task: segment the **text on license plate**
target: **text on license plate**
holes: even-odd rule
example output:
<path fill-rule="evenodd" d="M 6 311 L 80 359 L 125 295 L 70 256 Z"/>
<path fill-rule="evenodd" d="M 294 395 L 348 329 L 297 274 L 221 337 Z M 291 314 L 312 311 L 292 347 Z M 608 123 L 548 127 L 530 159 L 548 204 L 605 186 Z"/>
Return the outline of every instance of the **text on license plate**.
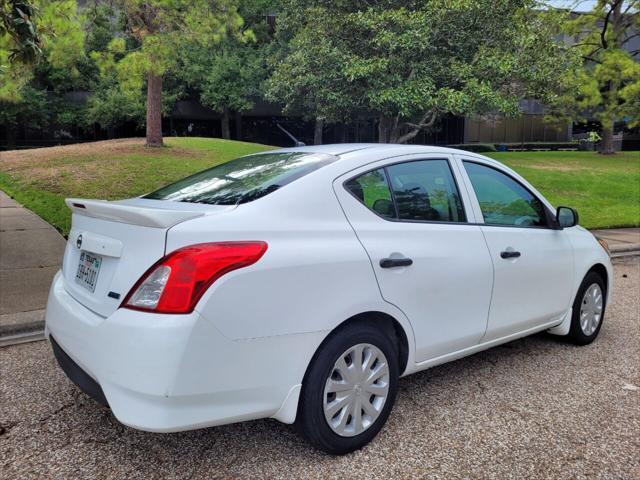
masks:
<path fill-rule="evenodd" d="M 80 257 L 77 271 L 75 279 L 77 283 L 88 289 L 89 291 L 94 292 L 102 262 L 102 257 L 82 251 Z"/>

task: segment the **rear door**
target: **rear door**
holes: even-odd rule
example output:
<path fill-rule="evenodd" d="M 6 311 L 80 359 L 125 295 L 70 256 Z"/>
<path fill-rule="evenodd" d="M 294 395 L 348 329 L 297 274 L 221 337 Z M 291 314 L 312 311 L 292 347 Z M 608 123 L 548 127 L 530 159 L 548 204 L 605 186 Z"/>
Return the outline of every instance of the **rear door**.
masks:
<path fill-rule="evenodd" d="M 535 192 L 511 172 L 497 165 L 478 159 L 463 158 L 461 168 L 468 190 L 474 194 L 472 200 L 491 254 L 495 273 L 494 286 L 487 333 L 483 341 L 489 341 L 543 326 L 561 318 L 567 311 L 570 305 L 574 271 L 573 266 L 573 250 L 563 231 L 553 228 L 552 213 Z"/>
<path fill-rule="evenodd" d="M 416 358 L 418 362 L 438 357 L 477 344 L 485 333 L 493 279 L 492 264 L 480 227 L 473 224 L 473 213 L 465 208 L 468 200 L 458 187 L 451 158 L 446 155 L 413 155 L 377 162 L 353 171 L 334 181 L 334 189 L 349 221 L 369 255 L 383 298 L 401 309 L 411 321 L 416 339 Z"/>

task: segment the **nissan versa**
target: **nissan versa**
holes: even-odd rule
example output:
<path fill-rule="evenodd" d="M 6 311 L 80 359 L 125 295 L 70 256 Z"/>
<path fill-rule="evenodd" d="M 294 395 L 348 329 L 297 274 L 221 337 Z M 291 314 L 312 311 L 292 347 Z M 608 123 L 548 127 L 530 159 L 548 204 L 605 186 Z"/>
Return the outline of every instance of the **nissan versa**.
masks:
<path fill-rule="evenodd" d="M 117 201 L 67 199 L 74 216 L 62 267 L 52 284 L 46 312 L 46 331 L 61 367 L 80 388 L 111 409 L 121 423 L 150 432 L 173 432 L 266 417 L 297 425 L 303 436 L 319 449 L 336 454 L 350 452 L 370 442 L 383 426 L 394 404 L 400 377 L 544 330 L 584 346 L 597 337 L 612 288 L 612 269 L 606 245 L 577 224 L 577 212 L 567 207 L 554 208 L 523 178 L 497 161 L 472 153 L 444 148 L 417 146 L 344 144 L 284 149 L 243 157 L 201 172 L 139 198 Z"/>

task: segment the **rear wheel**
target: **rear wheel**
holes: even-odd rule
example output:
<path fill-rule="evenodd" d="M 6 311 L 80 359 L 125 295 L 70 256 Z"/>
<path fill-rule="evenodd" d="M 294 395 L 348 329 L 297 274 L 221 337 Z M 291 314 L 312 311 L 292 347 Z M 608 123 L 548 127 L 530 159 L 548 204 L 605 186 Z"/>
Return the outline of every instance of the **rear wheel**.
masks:
<path fill-rule="evenodd" d="M 394 337 L 376 326 L 366 323 L 355 323 L 335 332 L 320 349 L 310 366 L 303 385 L 298 413 L 297 426 L 304 437 L 317 448 L 332 454 L 343 454 L 359 449 L 371 441 L 384 425 L 395 401 L 398 378 L 398 354 Z"/>
<path fill-rule="evenodd" d="M 585 345 L 594 341 L 600 331 L 604 317 L 606 304 L 606 288 L 604 280 L 598 273 L 590 272 L 585 277 L 579 289 L 573 304 L 572 319 L 570 330 L 567 338 L 574 343 L 580 345 Z"/>

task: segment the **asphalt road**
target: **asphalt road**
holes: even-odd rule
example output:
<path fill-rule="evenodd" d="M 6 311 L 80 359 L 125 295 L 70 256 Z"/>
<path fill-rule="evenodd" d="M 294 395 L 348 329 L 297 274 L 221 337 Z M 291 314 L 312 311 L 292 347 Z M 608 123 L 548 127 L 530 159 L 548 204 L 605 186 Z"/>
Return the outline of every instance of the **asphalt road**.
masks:
<path fill-rule="evenodd" d="M 362 451 L 336 459 L 313 450 L 299 439 L 292 428 L 269 419 L 178 434 L 149 434 L 121 426 L 110 413 L 74 388 L 58 368 L 46 341 L 0 349 L 0 477 L 6 480 L 16 478 L 299 478 L 303 477 L 342 478 L 640 478 L 640 389 L 640 307 L 640 261 L 637 257 L 616 262 L 616 291 L 598 341 L 587 347 L 574 347 L 543 334 L 524 339 L 402 379 L 398 399 L 389 421 L 377 439 Z"/>

